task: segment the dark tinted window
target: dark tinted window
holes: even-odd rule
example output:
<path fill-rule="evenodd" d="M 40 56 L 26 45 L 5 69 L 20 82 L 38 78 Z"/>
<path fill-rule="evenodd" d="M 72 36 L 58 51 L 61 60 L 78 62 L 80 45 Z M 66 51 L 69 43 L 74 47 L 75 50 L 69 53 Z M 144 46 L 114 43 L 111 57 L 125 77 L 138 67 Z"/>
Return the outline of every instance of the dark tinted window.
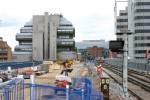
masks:
<path fill-rule="evenodd" d="M 126 16 L 128 14 L 126 13 L 120 13 L 120 16 Z"/>
<path fill-rule="evenodd" d="M 126 25 L 118 25 L 117 28 L 128 28 L 128 26 Z"/>
<path fill-rule="evenodd" d="M 150 46 L 150 43 L 135 43 L 134 46 L 137 47 L 145 47 Z"/>
<path fill-rule="evenodd" d="M 150 23 L 135 23 L 135 26 L 150 26 Z"/>
<path fill-rule="evenodd" d="M 135 33 L 150 33 L 150 30 L 135 30 Z"/>
<path fill-rule="evenodd" d="M 146 50 L 135 50 L 134 53 L 137 54 L 141 54 L 146 52 Z"/>
<path fill-rule="evenodd" d="M 150 9 L 136 9 L 136 12 L 150 12 Z"/>
<path fill-rule="evenodd" d="M 137 7 L 138 6 L 145 5 L 150 5 L 150 2 L 136 2 Z"/>
<path fill-rule="evenodd" d="M 150 19 L 150 16 L 135 16 L 135 19 Z"/>
<path fill-rule="evenodd" d="M 134 40 L 150 40 L 150 36 L 136 36 L 135 35 Z"/>
<path fill-rule="evenodd" d="M 117 19 L 117 22 L 128 22 L 128 19 Z"/>

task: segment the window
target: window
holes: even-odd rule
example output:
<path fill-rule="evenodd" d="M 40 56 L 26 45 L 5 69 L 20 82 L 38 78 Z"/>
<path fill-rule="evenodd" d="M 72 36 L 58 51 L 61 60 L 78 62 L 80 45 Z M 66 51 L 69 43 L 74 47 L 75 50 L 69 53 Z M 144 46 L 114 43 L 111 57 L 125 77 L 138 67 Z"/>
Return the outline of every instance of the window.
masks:
<path fill-rule="evenodd" d="M 134 40 L 150 40 L 150 36 L 136 36 L 135 35 Z"/>
<path fill-rule="evenodd" d="M 118 25 L 117 28 L 128 28 L 128 26 L 126 25 Z"/>
<path fill-rule="evenodd" d="M 134 57 L 137 59 L 144 59 L 146 57 Z"/>
<path fill-rule="evenodd" d="M 142 54 L 146 53 L 146 50 L 135 50 L 134 53 L 137 54 Z"/>
<path fill-rule="evenodd" d="M 120 16 L 127 16 L 129 14 L 125 13 L 120 13 Z"/>
<path fill-rule="evenodd" d="M 150 19 L 150 16 L 135 16 L 135 20 L 140 19 Z"/>
<path fill-rule="evenodd" d="M 128 22 L 128 19 L 117 19 L 117 22 Z"/>
<path fill-rule="evenodd" d="M 135 33 L 150 33 L 150 30 L 149 29 L 145 30 L 147 29 L 143 30 L 135 30 Z"/>
<path fill-rule="evenodd" d="M 150 43 L 135 43 L 134 46 L 137 47 L 150 47 Z"/>
<path fill-rule="evenodd" d="M 150 2 L 136 2 L 136 6 L 149 5 L 150 5 Z"/>
<path fill-rule="evenodd" d="M 150 26 L 150 23 L 135 23 L 135 27 L 138 26 Z"/>
<path fill-rule="evenodd" d="M 134 11 L 139 12 L 150 12 L 150 9 L 137 9 Z"/>

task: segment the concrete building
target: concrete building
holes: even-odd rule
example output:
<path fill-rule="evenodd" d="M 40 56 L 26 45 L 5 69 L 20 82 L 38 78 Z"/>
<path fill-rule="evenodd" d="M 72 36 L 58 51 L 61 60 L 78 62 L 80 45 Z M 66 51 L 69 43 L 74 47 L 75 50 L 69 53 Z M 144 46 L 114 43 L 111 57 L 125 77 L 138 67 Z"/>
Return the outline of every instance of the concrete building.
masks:
<path fill-rule="evenodd" d="M 17 33 L 16 35 L 16 39 L 19 43 L 20 44 L 16 46 L 14 51 L 13 54 L 13 60 L 16 61 L 31 61 L 32 59 L 32 21 L 28 21 L 30 22 L 27 22 L 24 26 L 20 28 L 20 33 Z"/>
<path fill-rule="evenodd" d="M 0 62 L 2 62 L 11 61 L 12 59 L 12 52 L 10 46 L 8 46 L 7 42 L 3 41 L 2 37 L 0 37 Z"/>
<path fill-rule="evenodd" d="M 69 55 L 67 59 L 74 55 L 75 47 L 75 43 L 73 37 L 74 39 L 75 33 L 75 29 L 70 21 L 69 21 L 61 15 L 56 14 L 52 15 L 53 14 L 49 15 L 46 11 L 45 15 L 34 15 L 33 18 L 33 59 L 36 60 L 57 60 L 59 57 L 60 54 L 61 56 L 60 58 L 63 58 L 62 55 L 66 54 L 65 55 L 66 57 L 67 53 Z"/>
<path fill-rule="evenodd" d="M 132 32 L 134 34 L 131 36 L 131 40 L 128 40 L 130 45 L 131 43 L 132 45 L 127 48 L 131 49 L 129 50 L 129 54 L 130 58 L 138 61 L 145 62 L 146 60 L 145 55 L 147 50 L 150 50 L 150 0 L 128 0 L 128 9 L 124 12 L 128 12 L 128 30 Z M 118 28 L 117 26 L 117 30 L 121 30 Z"/>
<path fill-rule="evenodd" d="M 19 41 L 19 45 L 15 47 L 15 52 L 13 53 L 13 57 L 14 61 L 26 61 L 37 60 L 39 61 L 44 60 L 48 60 L 67 59 L 73 59 L 76 57 L 75 50 L 75 39 L 74 41 L 75 33 L 75 29 L 70 21 L 69 21 L 61 15 L 55 14 L 54 15 L 50 14 L 50 16 L 46 11 L 45 15 L 34 15 L 31 21 L 27 22 L 20 30 L 20 33 L 17 33 L 16 36 L 16 40 Z"/>

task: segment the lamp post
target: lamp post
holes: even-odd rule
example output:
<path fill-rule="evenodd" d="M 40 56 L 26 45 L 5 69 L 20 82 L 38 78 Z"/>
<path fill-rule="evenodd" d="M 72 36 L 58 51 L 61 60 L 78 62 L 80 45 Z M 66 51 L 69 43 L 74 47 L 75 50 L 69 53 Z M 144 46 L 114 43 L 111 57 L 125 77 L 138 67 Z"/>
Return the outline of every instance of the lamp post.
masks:
<path fill-rule="evenodd" d="M 123 56 L 124 54 L 123 59 L 123 88 L 124 96 L 124 100 L 128 100 L 128 35 L 132 34 L 130 33 L 132 32 L 128 32 L 127 30 L 123 32 L 122 33 L 124 37 L 124 43 Z M 115 0 L 114 14 L 115 20 L 115 30 L 117 25 L 116 23 L 117 13 L 117 3 L 120 2 L 129 2 L 127 1 L 123 1 L 119 0 L 121 1 L 117 0 L 119 1 Z M 115 34 L 117 32 L 116 30 Z"/>

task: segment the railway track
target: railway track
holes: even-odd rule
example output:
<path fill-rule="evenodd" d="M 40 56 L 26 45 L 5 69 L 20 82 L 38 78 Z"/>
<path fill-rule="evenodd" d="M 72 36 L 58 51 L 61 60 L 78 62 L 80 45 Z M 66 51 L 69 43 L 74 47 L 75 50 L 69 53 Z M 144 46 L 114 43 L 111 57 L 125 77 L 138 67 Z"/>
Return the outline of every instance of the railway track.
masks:
<path fill-rule="evenodd" d="M 128 77 L 128 81 L 134 84 L 139 86 L 145 90 L 146 91 L 150 92 L 150 81 L 148 80 L 146 80 L 142 78 L 135 75 L 132 75 L 131 73 L 127 74 L 130 75 Z M 118 74 L 121 78 L 122 76 L 122 74 L 121 69 L 117 69 L 116 67 L 112 67 L 110 68 L 109 66 L 109 68 L 113 73 Z"/>
<path fill-rule="evenodd" d="M 143 100 L 143 98 L 142 98 L 131 90 L 129 88 L 128 90 L 133 96 L 137 98 L 137 100 Z M 107 72 L 105 71 L 106 74 L 117 83 L 120 85 L 122 85 L 122 82 L 119 81 Z"/>

